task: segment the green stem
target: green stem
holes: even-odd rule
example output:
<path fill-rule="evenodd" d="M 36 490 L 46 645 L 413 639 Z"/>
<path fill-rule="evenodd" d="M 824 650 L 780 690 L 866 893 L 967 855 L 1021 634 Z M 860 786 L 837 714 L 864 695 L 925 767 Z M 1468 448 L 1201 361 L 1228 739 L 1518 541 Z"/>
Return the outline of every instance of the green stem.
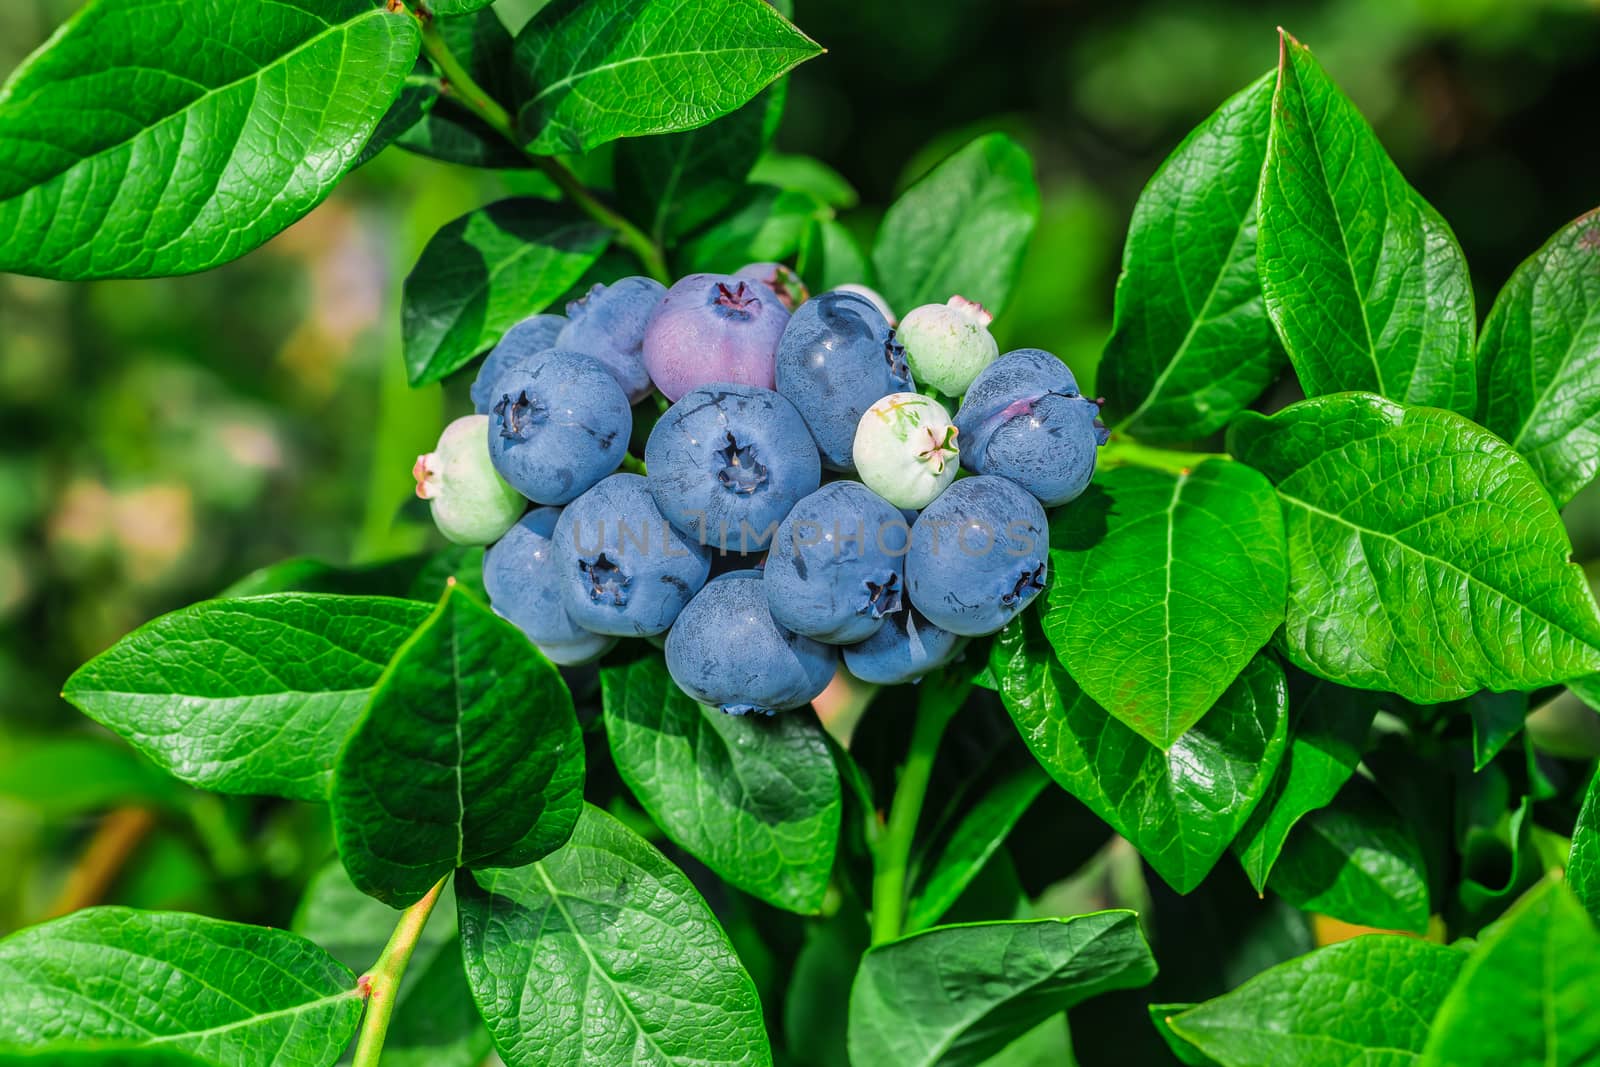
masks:
<path fill-rule="evenodd" d="M 423 49 L 439 70 L 446 94 L 493 129 L 551 179 L 568 200 L 591 218 L 612 230 L 617 240 L 632 252 L 651 277 L 664 284 L 672 282 L 661 247 L 625 217 L 598 199 L 575 174 L 555 158 L 530 152 L 517 132 L 515 121 L 508 111 L 479 85 L 454 55 L 440 33 L 433 16 L 425 15 L 419 18 L 422 30 Z"/>
<path fill-rule="evenodd" d="M 911 849 L 940 742 L 950 720 L 963 703 L 969 685 L 955 685 L 950 679 L 935 675 L 923 680 L 909 751 L 891 803 L 887 824 L 879 835 L 874 860 L 871 942 L 877 944 L 899 937 L 903 931 L 907 899 L 907 878 Z"/>
<path fill-rule="evenodd" d="M 402 978 L 412 954 L 449 875 L 446 875 L 422 898 L 403 912 L 388 942 L 373 967 L 359 979 L 358 986 L 366 995 L 367 1004 L 351 1067 L 377 1067 Z"/>

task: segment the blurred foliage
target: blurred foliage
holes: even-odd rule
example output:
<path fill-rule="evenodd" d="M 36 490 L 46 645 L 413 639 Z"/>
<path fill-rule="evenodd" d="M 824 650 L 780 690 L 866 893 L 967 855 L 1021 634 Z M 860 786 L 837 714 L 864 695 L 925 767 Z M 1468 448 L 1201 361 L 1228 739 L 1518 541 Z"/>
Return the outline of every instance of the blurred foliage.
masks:
<path fill-rule="evenodd" d="M 325 206 L 254 255 L 210 274 L 178 279 L 65 285 L 0 275 L 0 831 L 0 932 L 37 920 L 59 900 L 76 862 L 104 825 L 107 790 L 76 788 L 67 798 L 29 800 L 26 788 L 58 744 L 112 746 L 56 697 L 69 670 L 150 616 L 217 592 L 251 570 L 290 555 L 360 563 L 416 549 L 432 537 L 410 497 L 410 463 L 461 403 L 461 386 L 407 389 L 398 350 L 398 286 L 429 236 L 452 217 L 510 192 L 540 192 L 536 176 L 468 171 L 389 151 L 356 173 Z M 892 195 L 972 134 L 998 128 L 1019 137 L 1036 157 L 1045 209 L 1011 307 L 995 326 L 1003 347 L 1024 343 L 1054 349 L 1089 381 L 1105 338 L 1127 216 L 1143 182 L 1192 125 L 1275 60 L 1275 24 L 1307 41 L 1369 117 L 1410 179 L 1452 222 L 1475 273 L 1481 315 L 1513 267 L 1567 219 L 1595 206 L 1600 144 L 1577 117 L 1600 77 L 1600 0 L 1329 0 L 1265 5 L 1243 0 L 1012 1 L 798 0 L 797 22 L 830 50 L 794 76 L 779 147 L 827 161 L 861 193 L 844 222 L 865 236 Z M 309 807 L 212 797 L 175 786 L 148 798 L 157 820 L 107 890 L 118 901 L 285 924 L 302 884 L 329 852 L 325 817 Z M 78 6 L 70 0 L 9 0 L 0 6 L 0 68 L 8 71 Z M 1580 560 L 1600 560 L 1600 488 L 1591 487 L 1566 509 Z M 500 0 L 506 21 L 519 26 L 542 0 Z M 1105 883 L 1097 867 L 1061 893 Z M 108 754 L 105 774 L 138 775 Z"/>

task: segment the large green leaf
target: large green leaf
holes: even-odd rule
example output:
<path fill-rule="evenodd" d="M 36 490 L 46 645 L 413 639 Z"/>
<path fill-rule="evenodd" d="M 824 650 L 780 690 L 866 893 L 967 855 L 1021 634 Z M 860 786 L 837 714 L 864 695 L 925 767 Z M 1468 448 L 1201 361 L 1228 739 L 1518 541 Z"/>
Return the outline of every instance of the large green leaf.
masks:
<path fill-rule="evenodd" d="M 178 913 L 100 906 L 18 932 L 0 942 L 0 1013 L 7 1043 L 25 1047 L 69 1040 L 104 1040 L 170 1048 L 222 1067 L 259 1067 L 267 1050 L 278 1067 L 323 1067 L 335 1060 L 354 1032 L 362 1007 L 354 973 L 312 943 L 293 933 Z"/>
<path fill-rule="evenodd" d="M 651 817 L 672 840 L 733 885 L 777 906 L 809 914 L 820 910 L 832 870 L 841 817 L 840 782 L 820 725 L 810 713 L 793 712 L 771 717 L 731 716 L 697 703 L 673 683 L 659 657 L 652 656 L 601 671 L 606 732 L 617 771 Z"/>
<path fill-rule="evenodd" d="M 406 600 L 309 594 L 278 594 L 200 603 L 149 622 L 76 671 L 66 682 L 63 696 L 83 712 L 119 734 L 177 778 L 204 788 L 230 793 L 258 793 L 312 800 L 324 799 L 336 756 L 387 661 L 428 612 L 427 606 Z"/>
<path fill-rule="evenodd" d="M 502 200 L 456 219 L 433 236 L 405 282 L 402 295 L 402 332 L 408 376 L 414 386 L 442 379 L 496 343 L 507 328 L 545 308 L 571 288 L 608 245 L 607 230 L 587 220 L 568 205 L 529 199 Z"/>
<path fill-rule="evenodd" d="M 1330 803 L 1358 766 L 1377 708 L 1373 697 L 1367 692 L 1348 689 L 1320 679 L 1313 679 L 1301 690 L 1290 684 L 1290 741 L 1283 763 L 1270 788 L 1232 845 L 1246 874 L 1258 892 L 1264 891 L 1269 875 L 1296 823 L 1309 813 Z"/>
<path fill-rule="evenodd" d="M 1467 956 L 1458 950 L 1399 935 L 1370 935 L 1335 944 L 1269 969 L 1233 991 L 1167 1019 L 1170 1030 L 1225 1067 L 1408 1067 L 1418 1062 L 1433 1014 L 1443 1001 Z"/>
<path fill-rule="evenodd" d="M 1476 320 L 1465 258 L 1447 224 L 1408 184 L 1383 149 L 1371 127 L 1300 43 L 1283 33 L 1280 69 L 1260 193 L 1259 269 L 1266 305 L 1307 395 L 1363 389 L 1409 403 L 1474 413 L 1476 388 L 1473 336 Z"/>
<path fill-rule="evenodd" d="M 489 1053 L 493 1044 L 478 1014 L 465 978 L 453 889 L 447 884 L 417 942 L 396 995 L 394 1012 L 383 1046 L 383 1067 L 477 1067 Z M 335 959 L 359 973 L 375 964 L 399 920 L 400 913 L 358 890 L 336 860 L 313 876 L 295 913 L 292 930 L 325 948 Z"/>
<path fill-rule="evenodd" d="M 991 663 L 1004 702 L 1028 746 L 1054 779 L 1136 846 L 1159 875 L 1179 893 L 1191 891 L 1216 864 L 1267 789 L 1287 745 L 1287 714 L 1284 672 L 1270 655 L 1256 656 L 1202 720 L 1165 751 L 1149 743 L 1089 699 L 1060 666 L 1030 613 L 1003 630 L 992 646 Z"/>
<path fill-rule="evenodd" d="M 1155 173 L 1134 207 L 1116 291 L 1115 322 L 1096 378 L 1114 429 L 1157 442 L 1194 442 L 1223 428 L 1229 419 L 1255 399 L 1280 371 L 1286 358 L 1265 310 L 1256 268 L 1257 201 L 1276 78 L 1270 73 L 1233 97 L 1190 134 Z"/>
<path fill-rule="evenodd" d="M 1296 907 L 1365 926 L 1425 933 L 1430 915 L 1430 896 L 1421 848 L 1413 831 L 1371 783 L 1360 777 L 1349 780 L 1330 804 L 1308 814 L 1294 827 L 1282 849 L 1281 860 L 1272 870 L 1267 887 Z"/>
<path fill-rule="evenodd" d="M 1600 1012 L 1595 1011 L 1595 991 L 1600 980 L 1600 935 L 1579 903 L 1558 879 L 1551 879 L 1530 891 L 1484 934 L 1436 1016 L 1421 1063 L 1425 1067 L 1506 1067 L 1524 1064 L 1567 1067 L 1600 1063 Z"/>
<path fill-rule="evenodd" d="M 1564 505 L 1600 471 L 1600 320 L 1600 212 L 1588 212 L 1563 228 L 1517 269 L 1497 299 L 1486 321 L 1479 348 L 1479 421 L 1508 441 L 1526 458 L 1558 504 Z"/>
<path fill-rule="evenodd" d="M 510 1067 L 595 1067 L 622 1064 L 770 1067 L 772 1061 L 756 990 L 715 917 L 686 877 L 645 841 L 597 808 L 586 807 L 567 845 L 536 864 L 519 868 L 464 872 L 457 876 L 458 904 L 468 980 L 500 1054 Z"/>
<path fill-rule="evenodd" d="M 885 299 L 903 315 L 919 305 L 945 301 L 956 293 L 980 302 L 997 315 L 1006 303 L 1039 214 L 1039 196 L 1029 154 L 1007 135 L 993 132 L 976 139 L 938 165 L 903 193 L 886 211 L 871 256 Z"/>
<path fill-rule="evenodd" d="M 743 193 L 745 179 L 769 144 L 782 117 L 786 86 L 781 81 L 730 115 L 702 127 L 674 134 L 627 139 L 618 144 L 616 160 L 618 191 L 625 204 L 659 242 L 674 239 L 712 220 Z"/>
<path fill-rule="evenodd" d="M 1252 468 L 1225 460 L 1208 460 L 1182 473 L 1129 466 L 1102 471 L 1084 497 L 1057 512 L 1051 526 L 1051 572 L 1043 629 L 1069 672 L 1090 698 L 1154 745 L 1166 749 L 1201 718 L 1282 623 L 1287 581 L 1283 520 L 1270 483 Z"/>
<path fill-rule="evenodd" d="M 555 667 L 517 629 L 471 595 L 452 584 L 433 613 L 395 655 L 374 688 L 369 704 L 339 755 L 331 796 L 335 835 L 345 867 L 358 888 L 394 906 L 406 906 L 421 898 L 442 876 L 461 866 L 528 864 L 564 843 L 581 809 L 584 760 L 582 741 L 570 696 Z"/>
<path fill-rule="evenodd" d="M 208 269 L 247 253 L 319 204 L 351 167 L 412 70 L 421 42 L 415 18 L 363 0 L 294 0 L 242 5 L 226 0 L 94 0 L 19 68 L 0 93 L 0 269 L 67 279 L 178 274 Z"/>
<path fill-rule="evenodd" d="M 1600 919 L 1600 770 L 1597 770 L 1588 787 L 1571 840 L 1571 846 L 1566 873 L 1570 886 L 1590 915 Z"/>
<path fill-rule="evenodd" d="M 701 0 L 689 6 L 677 0 L 556 0 L 537 14 L 516 37 L 516 61 L 529 75 L 535 90 L 521 105 L 518 119 L 531 151 L 543 154 L 586 151 L 615 138 L 680 131 L 699 127 L 742 106 L 770 82 L 823 50 L 764 0 Z"/>
<path fill-rule="evenodd" d="M 1436 409 L 1409 409 L 1369 393 L 1320 397 L 1293 405 L 1269 418 L 1245 412 L 1229 432 L 1229 450 L 1274 480 L 1285 515 L 1291 568 L 1284 646 L 1295 664 L 1344 685 L 1391 691 L 1417 703 L 1436 703 L 1484 690 L 1532 689 L 1600 669 L 1600 615 L 1581 570 L 1568 562 L 1571 546 L 1558 514 L 1526 463 L 1498 438 L 1458 415 Z"/>
<path fill-rule="evenodd" d="M 983 923 L 938 927 L 872 948 L 864 955 L 851 992 L 849 1015 L 849 1050 L 852 1063 L 920 1067 L 978 1065 L 1049 1017 L 1099 994 L 1146 985 L 1155 977 L 1156 965 L 1132 911 L 1107 911 L 1065 919 Z"/>

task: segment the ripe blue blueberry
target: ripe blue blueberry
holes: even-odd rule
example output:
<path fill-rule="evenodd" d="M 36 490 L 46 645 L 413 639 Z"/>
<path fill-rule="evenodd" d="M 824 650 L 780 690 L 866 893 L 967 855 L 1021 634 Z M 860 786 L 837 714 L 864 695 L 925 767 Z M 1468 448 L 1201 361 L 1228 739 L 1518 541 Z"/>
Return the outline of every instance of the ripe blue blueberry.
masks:
<path fill-rule="evenodd" d="M 848 283 L 836 287 L 829 292 L 846 293 L 852 293 L 865 299 L 874 306 L 891 326 L 898 326 L 898 318 L 884 297 L 875 290 L 867 286 L 855 283 Z"/>
<path fill-rule="evenodd" d="M 586 631 L 576 624 L 560 603 L 558 573 L 553 537 L 561 511 L 553 507 L 533 508 L 485 553 L 482 572 L 485 589 L 495 612 L 518 627 L 553 662 L 564 665 L 583 663 L 598 657 L 615 644 L 615 638 Z"/>
<path fill-rule="evenodd" d="M 854 472 L 853 447 L 857 428 L 866 409 L 886 395 L 914 390 L 903 347 L 883 315 L 865 297 L 837 291 L 824 293 L 800 306 L 791 318 L 778 346 L 775 369 L 777 390 L 794 404 L 805 420 L 828 468 Z"/>
<path fill-rule="evenodd" d="M 658 305 L 646 329 L 642 349 L 644 364 L 653 383 L 669 401 L 676 401 L 693 388 L 712 383 L 737 383 L 771 389 L 774 385 L 774 354 L 790 314 L 776 295 L 761 282 L 724 275 L 702 273 L 687 276 L 672 286 Z"/>
<path fill-rule="evenodd" d="M 995 632 L 1039 595 L 1047 578 L 1048 526 L 1043 507 L 1035 497 L 1007 478 L 979 475 L 958 480 L 921 513 L 912 528 L 911 546 L 905 562 L 907 592 L 914 606 L 936 626 L 964 636 L 979 636 Z"/>
<path fill-rule="evenodd" d="M 657 508 L 643 476 L 619 473 L 603 479 L 563 510 L 553 532 L 562 606 L 577 625 L 592 632 L 622 636 L 648 636 L 666 631 L 709 576 L 709 550 L 673 529 Z"/>
<path fill-rule="evenodd" d="M 565 316 L 550 314 L 538 314 L 523 320 L 509 329 L 485 359 L 468 393 L 477 414 L 488 415 L 500 396 L 499 380 L 513 367 L 555 346 L 556 338 L 567 324 Z"/>
<path fill-rule="evenodd" d="M 809 299 L 809 292 L 804 282 L 796 271 L 785 264 L 777 262 L 759 262 L 746 265 L 734 273 L 735 278 L 760 282 L 776 294 L 786 309 L 792 313 Z"/>
<path fill-rule="evenodd" d="M 607 368 L 622 386 L 630 401 L 635 403 L 650 392 L 651 382 L 643 364 L 642 345 L 646 325 L 667 289 L 651 278 L 634 276 L 621 279 L 609 286 L 596 283 L 584 297 L 567 304 L 568 321 L 552 346 L 589 355 Z"/>
<path fill-rule="evenodd" d="M 900 511 L 856 481 L 836 481 L 801 500 L 780 525 L 763 569 L 769 608 L 778 624 L 803 635 L 836 645 L 863 641 L 882 627 L 884 618 L 900 609 L 903 602 L 902 560 L 909 542 L 909 528 Z"/>
<path fill-rule="evenodd" d="M 1008 353 L 984 370 L 970 387 L 955 418 L 962 443 L 961 464 L 974 472 L 1010 478 L 1039 498 L 1046 507 L 1054 507 L 1078 497 L 1088 485 L 1095 468 L 1097 449 L 1108 438 L 1095 402 L 1081 396 L 1071 371 L 1054 355 L 1038 349 L 1022 349 Z"/>
<path fill-rule="evenodd" d="M 866 640 L 842 649 L 846 668 L 859 679 L 881 685 L 893 685 L 916 681 L 926 674 L 952 661 L 960 650 L 964 640 L 955 634 L 935 626 L 909 605 L 887 618 L 883 626 Z"/>
<path fill-rule="evenodd" d="M 704 544 L 737 553 L 765 551 L 775 529 L 798 500 L 819 488 L 821 472 L 820 459 L 802 417 L 788 401 L 770 389 L 734 384 L 713 384 L 688 391 L 657 421 L 648 438 L 645 455 L 649 486 L 662 513 L 675 527 Z"/>
<path fill-rule="evenodd" d="M 506 481 L 535 503 L 551 505 L 567 504 L 618 467 L 626 451 L 632 426 L 632 413 L 625 392 L 599 362 L 579 353 L 552 349 L 510 367 L 498 382 L 499 396 L 493 406 L 488 430 L 490 454 L 496 469 Z"/>
<path fill-rule="evenodd" d="M 925 507 L 949 486 L 959 473 L 958 433 L 944 407 L 938 401 L 914 392 L 891 393 L 870 406 L 862 416 L 856 430 L 851 453 L 861 481 L 896 507 L 918 509 Z"/>
<path fill-rule="evenodd" d="M 766 714 L 802 707 L 821 693 L 835 674 L 839 654 L 834 648 L 788 630 L 775 621 L 768 610 L 765 586 L 759 571 L 734 571 L 708 582 L 683 611 L 667 636 L 665 652 L 667 668 L 678 685 L 695 699 L 731 714 L 759 713 Z"/>

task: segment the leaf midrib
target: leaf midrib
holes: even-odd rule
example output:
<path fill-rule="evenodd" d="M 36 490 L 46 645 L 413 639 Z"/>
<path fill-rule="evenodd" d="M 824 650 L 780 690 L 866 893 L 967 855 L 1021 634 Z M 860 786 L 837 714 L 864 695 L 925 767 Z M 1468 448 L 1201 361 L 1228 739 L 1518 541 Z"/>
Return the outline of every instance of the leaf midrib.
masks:
<path fill-rule="evenodd" d="M 531 865 L 549 892 L 552 905 L 562 917 L 572 935 L 572 939 L 580 948 L 594 973 L 598 974 L 634 1026 L 636 1031 L 665 1062 L 673 1062 L 673 1058 L 657 1041 L 635 1012 L 633 1004 L 616 983 L 591 950 L 586 937 L 562 902 L 562 894 L 548 874 L 542 861 Z"/>
<path fill-rule="evenodd" d="M 1385 396 L 1389 395 L 1384 383 L 1383 370 L 1378 357 L 1363 292 L 1355 273 L 1355 266 L 1349 247 L 1346 231 L 1335 195 L 1308 107 L 1304 83 L 1294 65 L 1293 57 L 1286 55 L 1285 63 L 1294 79 L 1301 117 L 1308 131 L 1307 138 L 1318 167 L 1322 188 L 1328 199 L 1343 253 L 1342 262 L 1349 275 L 1352 293 L 1360 310 L 1363 330 L 1367 342 L 1366 349 L 1376 374 L 1376 392 Z M 1387 175 L 1380 174 L 1379 180 L 1385 190 L 1385 206 L 1387 214 Z"/>
<path fill-rule="evenodd" d="M 389 16 L 385 10 L 375 7 L 371 11 L 337 24 L 324 21 L 327 28 L 243 76 L 208 90 L 177 109 L 155 119 L 121 140 L 82 156 L 54 172 L 34 180 L 32 184 L 13 196 L 0 200 L 5 203 L 26 197 L 75 169 L 125 147 L 167 125 L 210 100 L 248 82 L 260 80 L 267 71 L 284 64 L 336 33 L 348 33 L 351 28 L 367 18 Z"/>
<path fill-rule="evenodd" d="M 1549 618 L 1525 603 L 1450 561 L 1423 551 L 1393 534 L 1361 525 L 1341 515 L 1326 510 L 1284 491 L 1280 484 L 1277 491 L 1281 500 L 1361 534 L 1369 534 L 1393 543 L 1406 552 L 1423 560 L 1435 562 L 1465 579 L 1470 583 L 1484 589 L 1586 647 L 1600 651 L 1600 647 L 1591 644 L 1588 638 L 1574 632 L 1565 625 Z M 1393 615 L 1388 606 L 1384 604 L 1385 615 Z"/>

